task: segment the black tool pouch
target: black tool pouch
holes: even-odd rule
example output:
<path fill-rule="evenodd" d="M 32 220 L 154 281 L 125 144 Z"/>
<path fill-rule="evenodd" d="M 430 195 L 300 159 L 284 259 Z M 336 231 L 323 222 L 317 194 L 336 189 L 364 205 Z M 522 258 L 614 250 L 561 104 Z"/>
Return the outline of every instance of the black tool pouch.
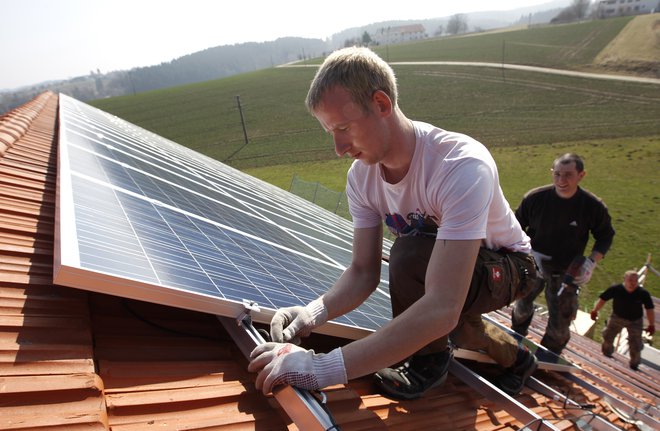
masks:
<path fill-rule="evenodd" d="M 498 309 L 527 294 L 533 287 L 536 271 L 534 262 L 532 257 L 524 253 L 501 251 L 493 251 L 481 246 L 476 262 L 467 299 L 462 312 L 479 313 L 484 313 Z"/>

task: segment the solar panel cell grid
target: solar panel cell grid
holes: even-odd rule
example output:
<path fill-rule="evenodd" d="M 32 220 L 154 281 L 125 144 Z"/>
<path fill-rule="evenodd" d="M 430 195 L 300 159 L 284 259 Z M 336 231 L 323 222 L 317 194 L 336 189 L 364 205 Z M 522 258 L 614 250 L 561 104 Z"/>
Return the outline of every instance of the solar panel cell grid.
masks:
<path fill-rule="evenodd" d="M 255 317 L 266 322 L 277 307 L 305 304 L 326 291 L 350 262 L 352 229 L 350 222 L 284 191 L 66 96 L 61 96 L 60 189 L 58 195 L 58 230 L 67 234 L 61 237 L 57 252 L 61 266 L 55 273 L 66 285 L 91 290 L 108 289 L 94 286 L 121 286 L 120 295 L 235 317 L 242 308 L 242 300 L 255 301 L 265 311 Z M 382 281 L 378 289 L 364 305 L 327 326 L 324 332 L 347 336 L 360 336 L 379 327 L 391 318 L 386 282 Z M 387 275 L 387 267 L 383 265 L 383 280 Z M 98 282 L 107 276 L 112 282 Z"/>

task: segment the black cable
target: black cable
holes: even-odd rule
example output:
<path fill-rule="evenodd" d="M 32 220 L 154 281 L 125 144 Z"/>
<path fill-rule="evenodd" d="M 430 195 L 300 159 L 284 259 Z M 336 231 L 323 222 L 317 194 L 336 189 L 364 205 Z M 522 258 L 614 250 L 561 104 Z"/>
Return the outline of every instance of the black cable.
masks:
<path fill-rule="evenodd" d="M 327 406 L 327 395 L 318 389 L 317 391 L 309 391 L 316 399 L 321 407 L 327 415 L 330 420 L 332 425 L 325 431 L 330 431 L 335 430 L 339 431 L 341 430 L 339 426 L 336 422 L 331 412 Z"/>
<path fill-rule="evenodd" d="M 184 337 L 191 337 L 203 339 L 209 341 L 217 342 L 218 340 L 214 338 L 186 332 L 181 331 L 161 325 L 150 320 L 146 318 L 133 309 L 129 304 L 125 297 L 120 300 L 122 305 L 133 317 L 147 324 L 160 330 L 176 335 Z"/>

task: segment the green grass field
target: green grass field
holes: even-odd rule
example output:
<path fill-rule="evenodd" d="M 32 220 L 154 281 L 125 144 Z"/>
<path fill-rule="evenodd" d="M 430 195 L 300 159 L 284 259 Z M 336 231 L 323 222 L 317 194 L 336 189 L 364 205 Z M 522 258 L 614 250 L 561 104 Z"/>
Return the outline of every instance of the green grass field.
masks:
<path fill-rule="evenodd" d="M 499 166 L 503 190 L 514 209 L 527 189 L 550 182 L 550 166 L 555 156 L 571 150 L 584 156 L 588 173 L 582 185 L 602 198 L 608 205 L 617 234 L 612 249 L 581 296 L 581 308 L 588 311 L 600 291 L 620 280 L 625 269 L 642 266 L 648 253 L 658 254 L 658 227 L 660 136 L 660 85 L 580 78 L 482 67 L 403 65 L 395 67 L 400 87 L 400 106 L 410 118 L 429 122 L 446 129 L 463 132 L 478 139 L 490 148 Z M 94 101 L 92 105 L 288 190 L 294 175 L 342 192 L 350 160 L 336 159 L 331 139 L 305 109 L 303 102 L 315 68 L 273 68 L 219 80 L 123 97 Z M 630 19 L 620 19 L 427 41 L 405 46 L 378 47 L 382 56 L 392 61 L 454 60 L 465 61 L 501 61 L 503 47 L 506 62 L 578 69 L 585 68 Z M 660 296 L 660 280 L 652 274 L 645 285 L 656 296 Z M 240 96 L 248 139 L 246 146 L 236 96 Z"/>
<path fill-rule="evenodd" d="M 633 17 L 623 17 L 608 20 L 551 26 L 544 26 L 491 33 L 481 33 L 432 39 L 419 42 L 377 48 L 376 52 L 388 61 L 473 61 L 520 64 L 568 69 L 579 68 L 589 65 L 599 52 L 619 33 Z"/>

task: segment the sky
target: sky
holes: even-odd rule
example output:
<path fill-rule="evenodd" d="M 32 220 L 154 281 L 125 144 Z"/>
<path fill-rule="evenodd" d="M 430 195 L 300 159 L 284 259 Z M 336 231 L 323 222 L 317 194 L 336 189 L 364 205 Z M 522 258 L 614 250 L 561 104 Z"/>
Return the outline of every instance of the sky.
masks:
<path fill-rule="evenodd" d="M 322 2 L 311 0 L 241 0 L 235 1 L 205 0 L 0 0 L 0 8 L 3 18 L 0 27 L 0 91 L 51 80 L 68 79 L 99 70 L 103 73 L 159 64 L 207 48 L 245 42 L 263 42 L 289 36 L 326 39 L 346 29 L 389 20 L 434 18 L 479 11 L 506 10 L 542 4 L 550 0 L 381 0 L 377 1 L 337 0 Z"/>

